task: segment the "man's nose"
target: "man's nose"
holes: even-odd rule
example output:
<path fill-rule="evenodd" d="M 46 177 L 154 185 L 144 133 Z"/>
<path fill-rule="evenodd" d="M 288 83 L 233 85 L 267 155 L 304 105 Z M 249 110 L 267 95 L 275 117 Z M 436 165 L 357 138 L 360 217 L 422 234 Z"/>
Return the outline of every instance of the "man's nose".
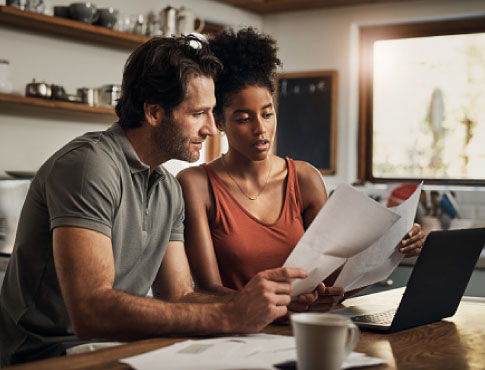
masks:
<path fill-rule="evenodd" d="M 205 135 L 214 136 L 217 132 L 217 128 L 215 122 L 214 116 L 212 112 L 212 111 L 207 114 L 207 118 L 206 121 L 204 125 L 201 129 L 201 133 Z"/>

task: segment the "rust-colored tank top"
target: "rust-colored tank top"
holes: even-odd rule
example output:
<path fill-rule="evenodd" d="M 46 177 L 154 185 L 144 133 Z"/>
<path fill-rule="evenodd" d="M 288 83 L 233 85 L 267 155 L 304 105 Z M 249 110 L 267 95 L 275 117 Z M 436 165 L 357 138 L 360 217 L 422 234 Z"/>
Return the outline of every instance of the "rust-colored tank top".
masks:
<path fill-rule="evenodd" d="M 277 221 L 272 224 L 266 224 L 260 221 L 243 208 L 231 194 L 223 182 L 210 167 L 205 164 L 201 165 L 206 169 L 215 199 L 215 218 L 209 221 L 212 238 L 223 285 L 230 288 L 241 290 L 248 281 L 258 272 L 267 269 L 281 267 L 304 233 L 304 227 L 302 217 L 303 206 L 294 161 L 288 158 L 286 160 L 288 169 L 286 191 L 283 208 Z"/>

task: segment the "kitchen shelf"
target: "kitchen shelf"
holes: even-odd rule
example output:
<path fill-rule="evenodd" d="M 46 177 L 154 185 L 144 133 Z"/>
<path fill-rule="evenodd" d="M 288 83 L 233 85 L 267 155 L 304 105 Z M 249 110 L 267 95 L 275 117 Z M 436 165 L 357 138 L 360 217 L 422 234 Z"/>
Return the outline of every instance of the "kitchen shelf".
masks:
<path fill-rule="evenodd" d="M 112 30 L 104 27 L 88 24 L 82 22 L 54 16 L 49 16 L 34 12 L 21 10 L 17 8 L 9 6 L 0 6 L 0 24 L 3 24 L 24 29 L 39 31 L 50 34 L 59 35 L 70 38 L 127 49 L 133 49 L 150 39 L 149 37 L 123 32 Z M 207 22 L 202 33 L 214 33 L 223 29 L 223 26 L 213 23 Z"/>
<path fill-rule="evenodd" d="M 59 35 L 75 39 L 118 47 L 132 49 L 143 43 L 149 39 L 148 37 L 112 30 L 104 27 L 87 24 L 82 22 L 59 17 L 49 16 L 34 12 L 21 10 L 17 8 L 9 6 L 0 6 L 0 23 L 20 28 L 44 32 L 50 34 Z"/>
<path fill-rule="evenodd" d="M 60 114 L 85 118 L 94 118 L 111 123 L 116 117 L 114 108 L 102 106 L 90 106 L 86 104 L 69 102 L 31 97 L 21 96 L 23 95 L 0 93 L 0 108 L 5 108 L 14 111 L 21 109 L 21 114 L 28 110 L 33 111 L 41 111 L 57 115 Z"/>

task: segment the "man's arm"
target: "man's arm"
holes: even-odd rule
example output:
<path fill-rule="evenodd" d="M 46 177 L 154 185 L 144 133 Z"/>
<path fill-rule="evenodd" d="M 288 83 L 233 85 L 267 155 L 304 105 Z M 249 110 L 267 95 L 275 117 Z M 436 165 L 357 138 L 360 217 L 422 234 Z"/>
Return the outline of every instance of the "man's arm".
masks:
<path fill-rule="evenodd" d="M 228 291 L 223 293 L 211 292 L 194 292 L 191 278 L 189 265 L 183 242 L 169 242 L 168 246 L 159 271 L 152 287 L 154 297 L 167 301 L 177 302 L 198 303 L 202 303 L 227 302 L 234 298 L 235 291 Z"/>
<path fill-rule="evenodd" d="M 227 303 L 213 303 L 209 304 L 168 302 L 156 299 L 135 296 L 113 289 L 114 277 L 114 266 L 111 241 L 108 237 L 95 231 L 73 227 L 58 227 L 53 230 L 53 248 L 55 265 L 62 294 L 75 334 L 81 338 L 98 338 L 122 340 L 167 334 L 185 334 L 194 333 L 203 334 L 232 332 L 243 333 L 256 332 L 277 318 L 286 314 L 286 306 L 290 300 L 289 296 L 291 289 L 289 279 L 306 277 L 306 273 L 300 269 L 283 268 L 264 271 L 251 280 L 247 287 Z M 164 277 L 167 272 L 176 272 L 167 283 L 169 287 L 165 289 L 160 288 L 160 279 L 157 283 L 157 293 L 170 300 L 183 299 L 191 294 L 186 282 L 179 288 L 175 287 L 180 281 L 187 281 L 185 266 L 180 271 L 169 263 L 161 268 L 160 277 Z M 179 259 L 169 257 L 171 253 L 180 254 L 171 244 L 168 262 Z"/>

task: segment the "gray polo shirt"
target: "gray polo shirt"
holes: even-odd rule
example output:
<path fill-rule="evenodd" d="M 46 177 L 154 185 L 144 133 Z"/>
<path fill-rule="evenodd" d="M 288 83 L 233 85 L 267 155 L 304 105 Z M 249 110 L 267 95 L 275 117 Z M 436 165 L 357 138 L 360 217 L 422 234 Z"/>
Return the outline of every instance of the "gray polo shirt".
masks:
<path fill-rule="evenodd" d="M 180 186 L 175 178 L 161 166 L 150 175 L 148 166 L 141 162 L 119 124 L 114 124 L 108 131 L 88 133 L 73 140 L 53 155 L 40 169 L 32 182 L 21 213 L 14 249 L 4 280 L 0 300 L 0 349 L 2 364 L 10 364 L 63 354 L 67 348 L 84 342 L 74 336 L 69 318 L 61 294 L 53 261 L 52 240 L 52 229 L 61 226 L 72 226 L 91 229 L 111 237 L 115 267 L 114 288 L 134 295 L 145 296 L 156 276 L 169 241 L 183 241 L 184 202 Z"/>

